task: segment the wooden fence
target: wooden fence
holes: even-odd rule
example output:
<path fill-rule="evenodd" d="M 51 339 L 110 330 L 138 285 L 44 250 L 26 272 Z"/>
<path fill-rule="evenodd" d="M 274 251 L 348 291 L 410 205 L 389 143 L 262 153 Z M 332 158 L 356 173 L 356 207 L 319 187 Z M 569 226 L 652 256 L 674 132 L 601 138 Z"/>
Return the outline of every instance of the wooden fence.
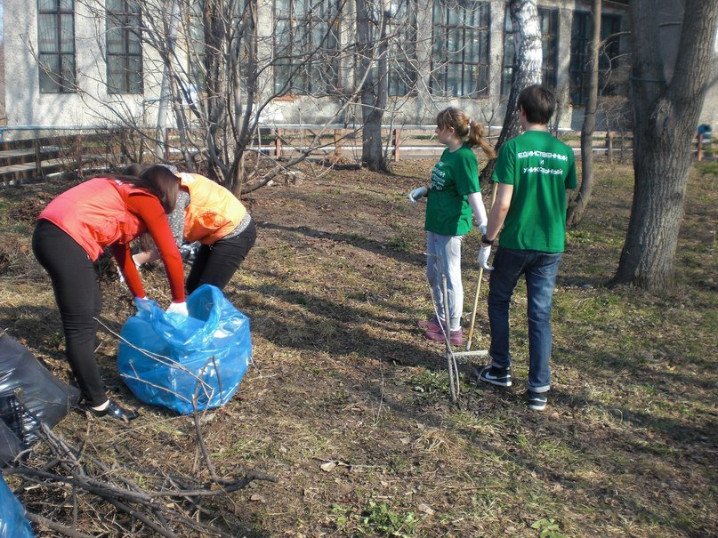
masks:
<path fill-rule="evenodd" d="M 31 137 L 24 140 L 0 142 L 0 185 L 16 184 L 25 181 L 43 179 L 49 174 L 67 172 L 80 174 L 116 168 L 130 162 L 152 162 L 157 150 L 153 145 L 151 133 L 140 134 L 118 129 L 98 129 L 54 136 Z M 259 129 L 252 143 L 252 148 L 268 156 L 281 160 L 307 153 L 310 159 L 358 165 L 361 161 L 362 135 L 360 129 L 349 129 L 344 126 L 287 125 L 279 127 Z M 436 138 L 433 125 L 412 125 L 381 130 L 386 155 L 393 161 L 414 158 L 437 158 L 445 148 Z M 593 151 L 611 162 L 615 160 L 626 162 L 632 158 L 632 132 L 596 132 L 594 136 Z M 168 128 L 164 135 L 164 148 L 163 159 L 168 162 L 178 160 L 181 153 L 178 132 Z M 694 142 L 693 151 L 698 160 L 715 158 L 712 141 L 697 137 Z M 190 133 L 193 148 L 190 152 L 193 159 L 203 159 L 202 138 L 200 133 Z M 562 132 L 558 136 L 580 153 L 580 132 Z M 499 133 L 498 127 L 488 131 L 490 140 L 495 141 Z"/>

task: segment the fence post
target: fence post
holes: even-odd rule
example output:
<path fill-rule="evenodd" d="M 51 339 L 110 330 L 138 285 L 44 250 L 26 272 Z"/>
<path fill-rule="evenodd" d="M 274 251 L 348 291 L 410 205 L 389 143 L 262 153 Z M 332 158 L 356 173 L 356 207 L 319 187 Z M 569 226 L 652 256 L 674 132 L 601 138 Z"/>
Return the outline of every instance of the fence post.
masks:
<path fill-rule="evenodd" d="M 335 156 L 338 158 L 342 155 L 341 146 L 343 141 L 342 138 L 342 134 L 340 130 L 333 130 L 334 147 L 335 145 L 334 152 Z"/>
<path fill-rule="evenodd" d="M 393 129 L 392 134 L 392 138 L 393 152 L 392 150 L 393 161 L 395 162 L 399 161 L 400 141 L 399 129 Z"/>
<path fill-rule="evenodd" d="M 36 174 L 38 178 L 44 179 L 42 165 L 41 146 L 41 142 L 38 136 L 38 132 L 34 132 L 33 146 L 35 153 Z"/>
<path fill-rule="evenodd" d="M 614 133 L 609 130 L 606 134 L 606 145 L 607 157 L 608 163 L 613 163 L 613 157 L 612 153 L 613 151 L 613 147 Z"/>
<path fill-rule="evenodd" d="M 163 158 L 165 162 L 169 162 L 170 155 L 169 148 L 169 133 L 170 129 L 166 127 L 164 128 L 163 137 L 163 146 L 164 144 L 163 153 Z"/>
<path fill-rule="evenodd" d="M 275 130 L 275 158 L 278 159 L 281 157 L 282 149 L 282 143 L 281 139 L 282 133 L 282 129 L 278 128 L 276 129 Z"/>
<path fill-rule="evenodd" d="M 697 143 L 697 161 L 703 161 L 702 135 L 700 132 L 696 135 Z"/>

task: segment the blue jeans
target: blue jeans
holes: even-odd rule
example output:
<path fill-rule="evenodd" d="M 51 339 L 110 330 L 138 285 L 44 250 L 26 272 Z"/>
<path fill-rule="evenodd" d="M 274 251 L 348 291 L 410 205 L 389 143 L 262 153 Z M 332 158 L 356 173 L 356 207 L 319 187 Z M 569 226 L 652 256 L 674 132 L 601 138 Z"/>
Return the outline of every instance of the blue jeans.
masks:
<path fill-rule="evenodd" d="M 511 367 L 511 356 L 509 352 L 509 306 L 512 295 L 520 276 L 524 273 L 526 281 L 528 306 L 529 367 L 528 388 L 535 392 L 547 392 L 550 388 L 550 371 L 549 362 L 552 346 L 551 316 L 552 298 L 561 257 L 561 253 L 549 253 L 527 250 L 517 250 L 499 247 L 494 258 L 494 270 L 491 274 L 488 304 L 491 338 L 490 354 L 493 365 L 502 368 Z"/>

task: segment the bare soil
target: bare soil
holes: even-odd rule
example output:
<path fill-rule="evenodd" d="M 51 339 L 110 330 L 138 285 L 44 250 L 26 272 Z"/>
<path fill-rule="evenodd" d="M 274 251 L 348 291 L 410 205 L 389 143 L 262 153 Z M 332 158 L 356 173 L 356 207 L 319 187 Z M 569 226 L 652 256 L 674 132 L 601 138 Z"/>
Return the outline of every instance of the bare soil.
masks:
<path fill-rule="evenodd" d="M 247 202 L 258 225 L 258 242 L 225 293 L 251 320 L 255 359 L 231 404 L 204 415 L 203 435 L 220 474 L 233 475 L 257 468 L 278 478 L 208 502 L 199 517 L 237 536 L 708 536 L 718 534 L 716 454 L 718 450 L 716 273 L 715 256 L 718 191 L 716 175 L 694 172 L 679 253 L 677 287 L 659 294 L 603 286 L 615 270 L 630 211 L 631 171 L 627 165 L 599 166 L 597 187 L 584 224 L 570 232 L 554 306 L 553 390 L 545 413 L 530 412 L 523 401 L 527 347 L 524 289 L 520 285 L 511 308 L 516 384 L 509 391 L 477 386 L 470 373 L 478 361 L 462 364 L 461 405 L 451 405 L 443 346 L 425 340 L 414 324 L 432 312 L 424 272 L 423 204 L 413 208 L 405 199 L 407 191 L 425 182 L 434 161 L 401 161 L 391 176 L 356 170 L 307 169 L 299 182 L 277 183 L 253 193 Z M 72 412 L 55 429 L 101 459 L 135 471 L 135 478 L 152 486 L 154 476 L 175 471 L 204 477 L 190 419 L 138 403 L 120 380 L 115 365 L 118 330 L 133 310 L 129 294 L 109 263 L 103 269 L 103 324 L 96 355 L 110 390 L 123 402 L 140 408 L 141 417 L 129 426 Z M 34 217 L 50 198 L 68 185 L 50 182 L 0 191 L 0 326 L 22 341 L 63 380 L 70 381 L 59 320 L 49 282 L 29 248 Z M 73 501 L 71 490 L 27 489 L 12 481 L 27 509 L 96 536 L 153 536 L 152 532 L 85 494 Z M 465 310 L 470 311 L 478 278 L 478 237 L 471 233 L 464 243 Z M 170 301 L 162 267 L 142 272 L 150 297 L 165 305 Z M 474 349 L 489 345 L 483 282 Z M 55 536 L 49 529 L 37 527 L 38 536 Z"/>

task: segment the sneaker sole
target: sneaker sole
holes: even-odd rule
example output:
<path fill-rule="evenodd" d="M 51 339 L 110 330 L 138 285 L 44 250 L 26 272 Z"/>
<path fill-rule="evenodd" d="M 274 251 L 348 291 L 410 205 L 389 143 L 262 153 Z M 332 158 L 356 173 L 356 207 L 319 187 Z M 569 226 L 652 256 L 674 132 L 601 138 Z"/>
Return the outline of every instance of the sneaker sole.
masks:
<path fill-rule="evenodd" d="M 545 403 L 541 404 L 530 404 L 532 403 L 528 404 L 528 408 L 535 411 L 542 411 L 546 408 L 546 404 Z"/>

